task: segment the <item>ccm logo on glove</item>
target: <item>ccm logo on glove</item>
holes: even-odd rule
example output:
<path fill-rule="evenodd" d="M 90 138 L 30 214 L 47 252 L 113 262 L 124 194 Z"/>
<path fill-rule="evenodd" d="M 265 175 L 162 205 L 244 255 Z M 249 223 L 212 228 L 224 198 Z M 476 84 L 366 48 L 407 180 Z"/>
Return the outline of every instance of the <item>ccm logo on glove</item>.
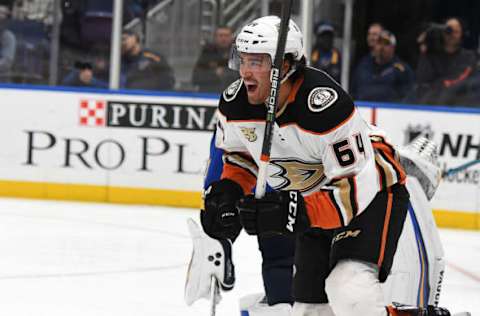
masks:
<path fill-rule="evenodd" d="M 247 233 L 251 235 L 268 235 L 289 234 L 302 232 L 309 228 L 309 221 L 306 212 L 305 205 L 302 195 L 297 191 L 276 191 L 268 192 L 262 199 L 256 199 L 253 195 L 249 195 L 240 199 L 237 204 L 237 208 L 239 212 L 241 224 Z"/>

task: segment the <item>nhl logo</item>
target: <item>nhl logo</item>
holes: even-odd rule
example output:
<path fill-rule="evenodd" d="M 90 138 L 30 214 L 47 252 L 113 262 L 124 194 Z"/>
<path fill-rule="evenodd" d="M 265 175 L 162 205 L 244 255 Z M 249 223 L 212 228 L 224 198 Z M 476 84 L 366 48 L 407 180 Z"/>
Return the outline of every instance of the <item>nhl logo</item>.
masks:
<path fill-rule="evenodd" d="M 410 124 L 409 123 L 404 132 L 405 138 L 404 145 L 408 144 L 418 137 L 423 136 L 430 140 L 433 139 L 434 133 L 432 128 L 430 124 L 424 125 L 419 124 L 415 125 Z"/>
<path fill-rule="evenodd" d="M 229 102 L 233 100 L 236 96 L 238 93 L 238 92 L 242 86 L 243 82 L 243 79 L 238 79 L 238 80 L 229 85 L 224 91 L 223 94 L 225 101 Z"/>
<path fill-rule="evenodd" d="M 317 87 L 310 92 L 307 100 L 308 104 L 308 108 L 313 112 L 320 112 L 326 109 L 336 102 L 335 101 L 338 99 L 338 94 L 334 89 L 327 87 Z"/>

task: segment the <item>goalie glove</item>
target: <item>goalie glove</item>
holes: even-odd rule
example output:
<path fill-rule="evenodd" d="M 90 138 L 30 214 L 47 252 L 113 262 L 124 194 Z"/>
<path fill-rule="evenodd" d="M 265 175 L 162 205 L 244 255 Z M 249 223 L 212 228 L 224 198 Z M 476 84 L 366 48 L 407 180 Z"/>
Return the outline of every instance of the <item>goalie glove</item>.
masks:
<path fill-rule="evenodd" d="M 210 295 L 213 290 L 211 280 L 212 276 L 216 278 L 222 290 L 227 291 L 233 289 L 235 281 L 235 277 L 234 266 L 231 257 L 231 242 L 227 240 L 218 240 L 211 238 L 205 234 L 194 220 L 188 218 L 187 222 L 189 231 L 193 241 L 193 250 L 187 273 L 184 292 L 184 298 L 187 305 L 191 305 L 197 300 L 201 298 L 209 299 Z M 219 294 L 219 300 L 221 299 Z"/>
<path fill-rule="evenodd" d="M 256 199 L 254 195 L 249 195 L 239 200 L 236 207 L 239 211 L 241 223 L 247 233 L 251 235 L 267 235 L 300 233 L 308 229 L 310 225 L 306 210 L 304 199 L 299 191 L 275 191 L 266 193 L 262 199 Z"/>

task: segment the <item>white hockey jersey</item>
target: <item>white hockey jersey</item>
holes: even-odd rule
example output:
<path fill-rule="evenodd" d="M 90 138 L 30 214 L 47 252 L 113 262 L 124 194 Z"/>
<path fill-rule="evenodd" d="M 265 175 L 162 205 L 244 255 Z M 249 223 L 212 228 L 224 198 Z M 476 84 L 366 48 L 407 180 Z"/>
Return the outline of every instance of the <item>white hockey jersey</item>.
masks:
<path fill-rule="evenodd" d="M 277 115 L 273 135 L 267 182 L 274 190 L 296 190 L 301 191 L 306 203 L 308 216 L 312 225 L 324 228 L 333 228 L 346 225 L 366 208 L 378 192 L 396 183 L 405 181 L 405 175 L 395 156 L 395 151 L 374 128 L 363 120 L 348 94 L 324 72 L 311 68 L 306 68 L 303 74 L 294 83 L 286 105 Z M 240 78 L 224 91 L 219 106 L 216 139 L 216 146 L 224 150 L 224 166 L 222 177 L 232 179 L 241 185 L 246 193 L 250 192 L 256 181 L 257 166 L 260 158 L 265 126 L 266 108 L 262 106 L 249 104 L 244 84 Z"/>

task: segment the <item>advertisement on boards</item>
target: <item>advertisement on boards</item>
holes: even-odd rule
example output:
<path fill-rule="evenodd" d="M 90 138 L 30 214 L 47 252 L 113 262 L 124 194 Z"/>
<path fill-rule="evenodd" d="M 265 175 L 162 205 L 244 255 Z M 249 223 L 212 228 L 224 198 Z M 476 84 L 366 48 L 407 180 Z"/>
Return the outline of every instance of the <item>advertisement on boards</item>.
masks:
<path fill-rule="evenodd" d="M 153 95 L 135 94 L 16 89 L 2 89 L 1 102 L 9 108 L 8 115 L 2 116 L 0 127 L 0 195 L 136 203 L 144 203 L 199 207 L 201 203 L 201 191 L 204 171 L 208 157 L 211 136 L 216 124 L 215 115 L 217 100 L 212 97 L 193 97 L 186 95 Z M 443 171 L 480 159 L 480 112 L 469 113 L 433 107 L 381 106 L 360 102 L 359 111 L 366 121 L 374 123 L 385 130 L 395 145 L 406 145 L 420 134 L 431 139 L 438 145 L 439 160 Z M 432 202 L 434 210 L 452 212 L 456 216 L 460 214 L 477 215 L 480 209 L 480 163 L 444 178 Z M 472 217 L 465 217 L 465 222 L 471 221 Z"/>
<path fill-rule="evenodd" d="M 0 125 L 3 151 L 0 155 L 0 180 L 5 181 L 68 184 L 130 188 L 190 191 L 201 191 L 203 172 L 208 157 L 211 134 L 215 126 L 216 100 L 202 99 L 127 95 L 17 90 L 4 90 L 1 101 L 5 105 L 11 104 L 8 118 Z"/>
<path fill-rule="evenodd" d="M 434 141 L 438 147 L 438 158 L 443 171 L 451 169 L 476 160 L 480 159 L 480 113 L 469 113 L 428 110 L 428 109 L 421 110 L 377 108 L 377 125 L 386 131 L 394 143 L 401 145 L 407 144 L 420 134 Z M 434 209 L 470 212 L 477 212 L 480 208 L 480 164 L 476 164 L 443 179 L 432 201 Z"/>

